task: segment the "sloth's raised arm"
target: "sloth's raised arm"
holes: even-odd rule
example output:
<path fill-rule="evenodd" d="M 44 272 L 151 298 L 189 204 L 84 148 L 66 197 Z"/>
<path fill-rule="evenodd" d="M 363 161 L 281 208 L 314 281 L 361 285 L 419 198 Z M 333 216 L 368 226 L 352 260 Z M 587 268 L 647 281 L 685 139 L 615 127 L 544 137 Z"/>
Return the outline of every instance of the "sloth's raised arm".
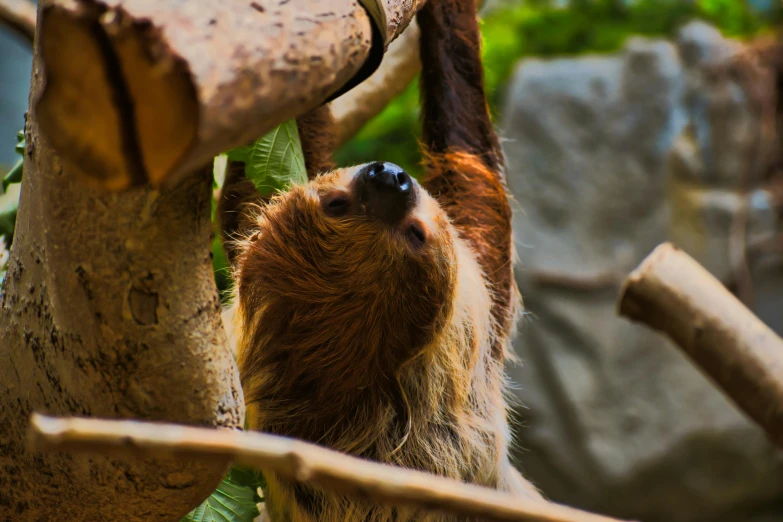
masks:
<path fill-rule="evenodd" d="M 331 171 L 336 167 L 332 156 L 336 146 L 335 122 L 330 109 L 328 105 L 323 105 L 298 117 L 296 121 L 304 155 L 308 178 L 312 179 L 321 173 Z"/>
<path fill-rule="evenodd" d="M 462 236 L 474 250 L 493 291 L 493 315 L 504 332 L 512 317 L 515 294 L 512 270 L 511 215 L 502 168 L 503 164 L 502 154 L 486 102 L 480 47 L 480 37 L 475 0 L 429 0 L 418 14 L 418 24 L 421 30 L 420 48 L 422 67 L 421 79 L 423 120 L 422 142 L 428 171 L 425 186 L 447 212 Z"/>

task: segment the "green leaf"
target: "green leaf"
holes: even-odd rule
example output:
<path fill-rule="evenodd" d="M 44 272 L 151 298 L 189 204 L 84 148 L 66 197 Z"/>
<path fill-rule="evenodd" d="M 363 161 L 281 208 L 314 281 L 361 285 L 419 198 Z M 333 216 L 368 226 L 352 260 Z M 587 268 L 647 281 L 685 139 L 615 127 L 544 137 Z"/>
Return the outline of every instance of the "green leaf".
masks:
<path fill-rule="evenodd" d="M 3 193 L 7 192 L 9 185 L 13 183 L 20 183 L 22 179 L 24 159 L 20 159 L 11 169 L 4 177 L 2 181 L 2 191 Z"/>
<path fill-rule="evenodd" d="M 307 176 L 302 149 L 295 118 L 280 125 L 248 146 L 239 147 L 215 158 L 213 164 L 213 188 L 222 187 L 226 172 L 226 159 L 244 163 L 246 177 L 252 181 L 261 195 L 266 196 L 278 191 L 287 190 L 291 185 L 307 183 Z M 226 297 L 231 284 L 230 272 L 221 241 L 217 234 L 212 246 L 213 266 L 217 286 L 222 298 Z M 216 222 L 216 212 L 217 202 L 212 198 L 212 221 Z"/>
<path fill-rule="evenodd" d="M 230 150 L 226 154 L 229 160 L 233 161 L 237 161 L 246 162 L 246 161 L 253 146 L 245 146 Z"/>
<path fill-rule="evenodd" d="M 257 503 L 261 500 L 257 492 L 260 483 L 256 472 L 238 468 L 232 467 L 218 487 L 203 503 L 181 520 L 181 522 L 251 522 L 260 514 Z"/>
<path fill-rule="evenodd" d="M 225 254 L 220 237 L 216 234 L 212 242 L 212 264 L 215 281 L 221 301 L 225 305 L 230 301 L 232 284 L 231 268 Z"/>
<path fill-rule="evenodd" d="M 255 503 L 259 503 L 263 502 L 263 498 L 257 491 L 265 486 L 265 481 L 263 475 L 258 471 L 253 469 L 240 467 L 236 465 L 233 465 L 229 472 L 229 476 L 234 483 L 240 484 L 253 490 Z"/>
<path fill-rule="evenodd" d="M 22 159 L 18 160 L 16 164 L 11 169 L 4 177 L 2 181 L 2 193 L 7 192 L 8 186 L 12 183 L 18 183 L 22 181 L 23 167 L 23 160 L 25 145 L 24 131 L 18 131 L 17 136 L 17 143 L 15 146 L 15 152 L 22 156 Z"/>
<path fill-rule="evenodd" d="M 15 147 L 15 152 L 21 155 L 25 154 L 24 153 L 25 145 L 25 140 L 24 131 L 19 130 L 17 134 L 17 143 Z"/>
<path fill-rule="evenodd" d="M 303 154 L 295 120 L 292 119 L 282 124 L 257 140 L 252 145 L 232 150 L 227 153 L 228 158 L 234 161 L 241 161 L 245 163 L 245 176 L 252 181 L 261 194 L 265 196 L 275 192 L 287 190 L 292 184 L 304 184 L 308 181 Z"/>
<path fill-rule="evenodd" d="M 16 184 L 10 187 L 8 191 L 0 195 L 0 236 L 5 236 L 6 240 L 6 246 L 10 246 L 13 237 L 16 218 L 17 216 L 20 193 L 20 185 Z"/>

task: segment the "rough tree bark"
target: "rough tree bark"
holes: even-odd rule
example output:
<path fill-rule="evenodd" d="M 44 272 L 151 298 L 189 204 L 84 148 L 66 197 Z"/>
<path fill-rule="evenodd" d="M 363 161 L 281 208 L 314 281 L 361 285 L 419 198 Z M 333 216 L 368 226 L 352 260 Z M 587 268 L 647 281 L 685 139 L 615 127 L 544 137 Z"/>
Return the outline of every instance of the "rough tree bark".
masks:
<path fill-rule="evenodd" d="M 25 176 L 11 257 L 0 301 L 0 513 L 18 521 L 129 520 L 176 520 L 210 494 L 225 470 L 226 462 L 183 463 L 35 454 L 24 444 L 29 415 L 34 411 L 55 414 L 147 419 L 230 428 L 241 426 L 245 410 L 236 368 L 227 347 L 210 261 L 211 154 L 242 143 L 323 100 L 358 69 L 370 43 L 367 15 L 352 1 L 308 0 L 308 12 L 325 15 L 296 20 L 305 11 L 297 1 L 279 9 L 266 2 L 226 2 L 165 0 L 149 1 L 45 0 L 40 3 L 30 99 L 32 110 L 26 124 Z M 161 189 L 144 186 L 118 195 L 86 186 L 75 177 L 72 168 L 96 180 L 137 176 L 140 168 L 151 178 L 169 180 Z M 53 138 L 68 161 L 54 152 Z M 49 100 L 37 104 L 46 86 Z M 254 25 L 253 12 L 266 22 Z M 44 120 L 50 132 L 40 132 Z"/>
<path fill-rule="evenodd" d="M 47 82 L 37 106 L 40 127 L 70 170 L 113 190 L 135 185 L 173 183 L 217 154 L 250 141 L 279 124 L 321 103 L 358 73 L 372 50 L 373 28 L 366 10 L 355 1 L 313 0 L 288 1 L 204 0 L 179 1 L 119 0 L 49 0 L 40 10 L 39 35 Z M 381 0 L 385 34 L 376 33 L 375 56 L 407 25 L 414 13 L 416 3 L 409 0 Z"/>
<path fill-rule="evenodd" d="M 244 417 L 243 399 L 234 362 L 225 344 L 209 255 L 211 224 L 209 218 L 211 180 L 206 169 L 167 191 L 142 190 L 119 196 L 88 189 L 68 176 L 46 139 L 40 135 L 35 115 L 29 116 L 25 131 L 27 142 L 24 182 L 11 257 L 0 304 L 0 512 L 17 520 L 176 520 L 209 494 L 225 470 L 225 465 L 179 464 L 145 461 L 124 462 L 100 458 L 88 459 L 35 454 L 27 450 L 24 436 L 31 411 L 169 420 L 212 426 L 239 427 Z M 42 86 L 40 55 L 36 51 L 33 68 L 31 99 L 38 95 Z"/>
<path fill-rule="evenodd" d="M 339 147 L 353 137 L 364 124 L 383 110 L 390 101 L 403 92 L 420 71 L 418 44 L 419 29 L 414 20 L 399 37 L 390 44 L 380 67 L 365 81 L 356 87 L 333 101 L 331 107 L 335 119 L 337 135 L 336 143 Z M 35 6 L 31 0 L 0 0 L 0 23 L 5 24 L 25 38 L 32 44 L 35 31 L 36 17 Z"/>

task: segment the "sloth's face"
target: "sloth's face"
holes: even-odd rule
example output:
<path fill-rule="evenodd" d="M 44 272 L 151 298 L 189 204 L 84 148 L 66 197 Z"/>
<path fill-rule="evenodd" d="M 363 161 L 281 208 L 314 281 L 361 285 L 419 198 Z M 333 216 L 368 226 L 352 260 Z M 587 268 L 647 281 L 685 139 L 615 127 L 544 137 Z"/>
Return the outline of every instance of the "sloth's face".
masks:
<path fill-rule="evenodd" d="M 248 321 L 255 323 L 251 330 L 264 330 L 264 343 L 277 342 L 300 349 L 329 353 L 329 347 L 339 343 L 361 346 L 368 354 L 386 352 L 382 358 L 395 360 L 395 365 L 413 355 L 430 342 L 445 325 L 451 306 L 456 279 L 455 231 L 447 216 L 434 199 L 412 178 L 399 167 L 390 163 L 377 162 L 334 171 L 318 177 L 305 186 L 296 187 L 272 200 L 259 215 L 257 232 L 248 241 L 238 270 L 238 294 Z"/>
<path fill-rule="evenodd" d="M 445 224 L 437 221 L 444 214 L 435 202 L 420 186 L 417 181 L 393 163 L 376 162 L 360 166 L 338 170 L 314 180 L 313 185 L 318 193 L 321 209 L 326 217 L 348 223 L 363 222 L 369 224 L 398 244 L 400 251 L 416 255 L 423 255 L 437 248 L 438 235 Z"/>

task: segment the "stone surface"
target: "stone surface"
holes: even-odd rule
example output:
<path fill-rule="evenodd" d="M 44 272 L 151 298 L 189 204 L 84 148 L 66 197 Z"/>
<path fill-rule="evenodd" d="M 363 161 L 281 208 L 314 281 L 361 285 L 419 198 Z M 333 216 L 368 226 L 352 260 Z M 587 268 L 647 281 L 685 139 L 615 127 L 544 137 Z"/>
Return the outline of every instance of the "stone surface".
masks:
<path fill-rule="evenodd" d="M 618 55 L 549 61 L 527 60 L 520 64 L 511 83 L 502 124 L 509 167 L 509 183 L 517 201 L 515 239 L 520 260 L 517 275 L 529 316 L 522 322 L 516 349 L 524 364 L 509 368 L 521 402 L 518 458 L 524 472 L 552 499 L 591 509 L 650 522 L 764 522 L 782 517 L 783 461 L 757 428 L 749 422 L 664 337 L 616 317 L 615 304 L 620 281 L 661 241 L 673 240 L 727 282 L 734 275 L 732 232 L 738 215 L 745 215 L 744 238 L 749 244 L 767 244 L 779 228 L 768 193 L 757 187 L 747 199 L 738 191 L 752 165 L 760 126 L 743 86 L 725 68 L 739 48 L 708 25 L 693 22 L 680 31 L 674 45 L 660 40 L 632 39 Z M 778 254 L 748 254 L 758 315 L 783 332 L 783 264 Z"/>

